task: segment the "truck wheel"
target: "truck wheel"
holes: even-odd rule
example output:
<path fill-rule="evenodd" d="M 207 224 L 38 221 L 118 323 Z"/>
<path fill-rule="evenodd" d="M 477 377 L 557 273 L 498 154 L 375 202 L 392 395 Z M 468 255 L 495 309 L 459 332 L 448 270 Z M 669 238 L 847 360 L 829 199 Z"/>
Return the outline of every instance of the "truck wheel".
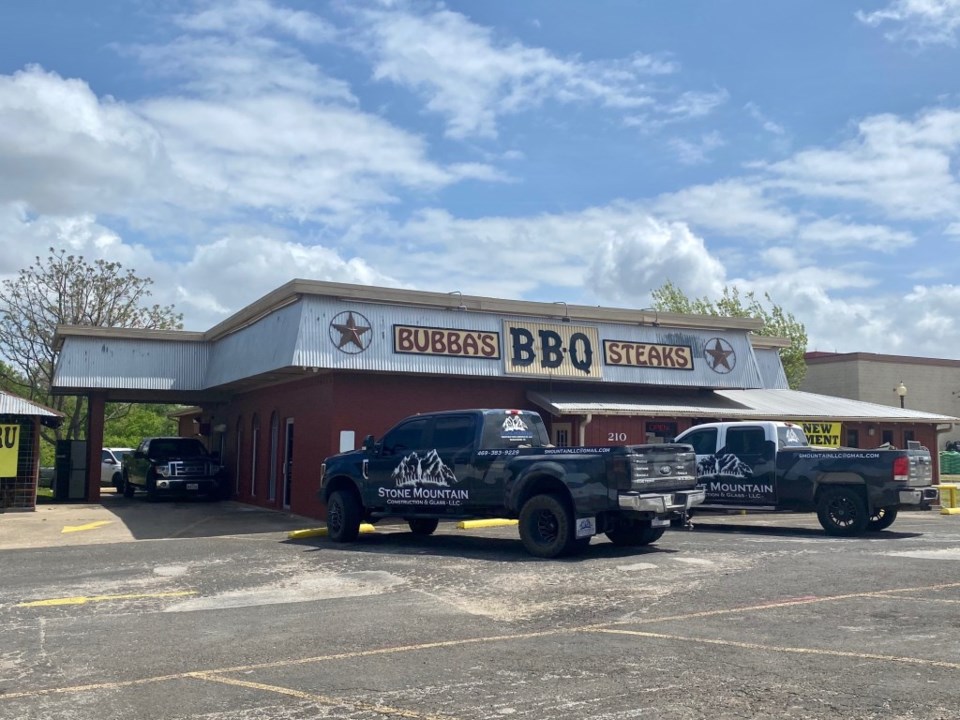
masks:
<path fill-rule="evenodd" d="M 624 547 L 632 547 L 648 545 L 660 539 L 665 532 L 665 528 L 654 528 L 645 523 L 623 523 L 618 527 L 605 533 L 608 538 L 614 545 Z"/>
<path fill-rule="evenodd" d="M 868 531 L 881 531 L 891 526 L 895 520 L 898 514 L 898 509 L 895 507 L 883 507 L 876 510 L 870 517 L 867 527 Z"/>
<path fill-rule="evenodd" d="M 111 479 L 111 483 L 117 492 L 121 492 L 123 485 L 122 475 L 118 472 L 114 473 Z"/>
<path fill-rule="evenodd" d="M 827 534 L 837 536 L 854 536 L 862 534 L 867 528 L 869 520 L 868 512 L 863 498 L 855 489 L 846 487 L 836 487 L 825 490 L 822 494 L 818 503 L 817 515 L 820 522 Z"/>
<path fill-rule="evenodd" d="M 572 514 L 566 506 L 556 495 L 540 494 L 532 497 L 523 505 L 519 517 L 519 531 L 522 542 L 527 551 L 534 556 L 544 558 L 555 558 L 573 549 L 575 541 L 573 537 L 573 521 Z"/>
<path fill-rule="evenodd" d="M 136 490 L 135 486 L 131 484 L 128 478 L 124 477 L 122 484 L 122 490 L 124 497 L 133 498 Z"/>
<path fill-rule="evenodd" d="M 407 520 L 410 530 L 414 535 L 425 536 L 432 535 L 438 527 L 439 520 L 434 518 L 411 518 Z"/>
<path fill-rule="evenodd" d="M 342 543 L 355 541 L 358 536 L 361 516 L 361 505 L 355 494 L 346 490 L 335 490 L 330 497 L 327 509 L 327 523 L 328 535 L 332 541 Z"/>

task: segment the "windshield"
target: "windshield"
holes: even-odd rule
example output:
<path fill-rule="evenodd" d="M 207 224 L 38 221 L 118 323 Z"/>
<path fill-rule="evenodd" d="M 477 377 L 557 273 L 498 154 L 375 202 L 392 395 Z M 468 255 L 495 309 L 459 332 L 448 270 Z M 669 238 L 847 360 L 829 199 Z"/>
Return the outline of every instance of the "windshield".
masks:
<path fill-rule="evenodd" d="M 152 441 L 150 447 L 150 455 L 157 457 L 186 456 L 207 456 L 206 449 L 200 441 L 192 438 L 169 438 L 167 439 L 160 439 Z"/>

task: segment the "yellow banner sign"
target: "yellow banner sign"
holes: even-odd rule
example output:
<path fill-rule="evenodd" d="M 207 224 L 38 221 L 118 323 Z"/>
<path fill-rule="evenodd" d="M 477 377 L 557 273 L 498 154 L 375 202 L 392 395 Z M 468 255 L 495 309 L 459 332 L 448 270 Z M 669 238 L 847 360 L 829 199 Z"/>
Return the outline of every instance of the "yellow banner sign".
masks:
<path fill-rule="evenodd" d="M 500 359 L 500 350 L 499 333 L 493 332 L 394 325 L 394 352 L 402 353 L 495 359 Z"/>
<path fill-rule="evenodd" d="M 616 340 L 604 340 L 604 364 L 615 366 L 643 367 L 686 370 L 694 370 L 692 347 Z"/>
<path fill-rule="evenodd" d="M 10 425 L 0 425 L 0 477 L 17 477 L 18 458 L 20 426 L 15 424 Z"/>
<path fill-rule="evenodd" d="M 838 422 L 798 422 L 794 424 L 801 425 L 810 445 L 836 447 L 841 447 L 842 428 L 842 424 Z"/>
<path fill-rule="evenodd" d="M 565 324 L 526 323 L 504 320 L 505 370 L 506 374 L 530 375 L 576 379 L 600 379 L 602 367 L 596 354 L 599 347 L 599 336 L 596 328 L 576 326 Z"/>

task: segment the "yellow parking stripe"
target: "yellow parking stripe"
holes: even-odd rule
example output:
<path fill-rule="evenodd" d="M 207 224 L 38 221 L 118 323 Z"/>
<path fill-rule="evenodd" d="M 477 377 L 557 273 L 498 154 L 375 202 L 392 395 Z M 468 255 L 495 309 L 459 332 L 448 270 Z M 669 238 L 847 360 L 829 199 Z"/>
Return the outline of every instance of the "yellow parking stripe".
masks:
<path fill-rule="evenodd" d="M 113 522 L 105 519 L 104 521 L 98 521 L 76 526 L 64 526 L 61 533 L 70 533 L 97 529 Z"/>
<path fill-rule="evenodd" d="M 89 603 L 119 600 L 155 598 L 180 597 L 198 594 L 194 591 L 170 591 L 172 592 L 109 595 L 65 597 L 31 601 L 18 604 L 14 607 L 40 607 L 74 605 L 81 605 Z"/>
<path fill-rule="evenodd" d="M 240 687 L 271 692 L 325 705 L 335 707 L 345 707 L 356 711 L 367 712 L 394 717 L 411 718 L 418 720 L 451 720 L 451 716 L 428 715 L 413 711 L 393 707 L 314 694 L 280 686 L 266 684 L 224 677 L 213 673 L 198 672 L 187 674 L 188 677 Z"/>

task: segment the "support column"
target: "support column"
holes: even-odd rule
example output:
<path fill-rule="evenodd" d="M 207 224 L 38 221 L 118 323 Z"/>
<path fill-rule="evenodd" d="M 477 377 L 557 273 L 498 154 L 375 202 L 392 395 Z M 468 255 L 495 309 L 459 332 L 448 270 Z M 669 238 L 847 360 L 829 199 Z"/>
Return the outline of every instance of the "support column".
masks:
<path fill-rule="evenodd" d="M 105 393 L 91 393 L 88 397 L 87 422 L 87 484 L 86 501 L 91 502 L 100 502 L 100 477 L 101 459 L 105 418 Z"/>

